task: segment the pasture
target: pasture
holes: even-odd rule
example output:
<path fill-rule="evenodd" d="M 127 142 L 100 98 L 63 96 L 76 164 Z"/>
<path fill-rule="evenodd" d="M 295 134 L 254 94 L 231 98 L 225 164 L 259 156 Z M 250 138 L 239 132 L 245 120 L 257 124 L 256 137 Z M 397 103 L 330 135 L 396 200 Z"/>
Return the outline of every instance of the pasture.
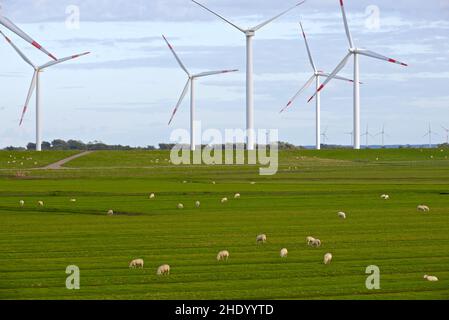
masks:
<path fill-rule="evenodd" d="M 276 176 L 259 177 L 258 166 L 172 166 L 168 161 L 170 153 L 160 151 L 96 152 L 69 162 L 64 170 L 42 170 L 38 168 L 75 154 L 71 152 L 16 153 L 0 152 L 0 299 L 449 299 L 449 150 L 394 150 L 286 151 L 280 153 L 280 169 Z M 381 269 L 381 289 L 370 291 L 365 288 L 365 268 L 374 264 Z M 67 265 L 78 265 L 81 271 L 81 290 L 69 291 L 65 287 Z M 309 248 L 305 242 L 308 235 L 322 239 L 322 248 Z M 171 276 L 156 277 L 156 268 L 163 264 L 171 265 Z M 145 269 L 130 270 L 127 265 L 135 258 L 145 259 Z M 216 256 L 220 250 L 229 250 L 229 262 L 216 262 Z M 269 237 L 266 245 L 256 245 L 256 236 L 264 232 Z M 328 251 L 334 255 L 333 264 L 323 265 L 323 257 Z M 431 283 L 423 279 L 424 274 L 439 276 L 440 282 Z M 431 207 L 430 214 L 415 210 L 420 203 Z M 280 259 L 280 248 L 288 248 L 289 258 Z M 339 210 L 347 213 L 346 221 L 336 217 Z M 380 194 L 389 194 L 391 199 L 387 201 L 381 199 Z M 109 209 L 114 210 L 115 216 L 106 216 Z M 219 201 L 226 196 L 230 202 L 223 204 Z M 184 210 L 177 209 L 178 202 L 184 204 Z M 241 199 L 234 199 L 234 193 L 241 193 Z M 194 207 L 196 200 L 201 202 L 201 208 Z M 38 207 L 37 201 L 44 201 L 44 207 Z M 155 199 L 149 199 L 149 193 L 155 193 Z M 25 201 L 24 208 L 19 205 L 20 199 Z M 23 158 L 26 164 L 16 163 Z"/>

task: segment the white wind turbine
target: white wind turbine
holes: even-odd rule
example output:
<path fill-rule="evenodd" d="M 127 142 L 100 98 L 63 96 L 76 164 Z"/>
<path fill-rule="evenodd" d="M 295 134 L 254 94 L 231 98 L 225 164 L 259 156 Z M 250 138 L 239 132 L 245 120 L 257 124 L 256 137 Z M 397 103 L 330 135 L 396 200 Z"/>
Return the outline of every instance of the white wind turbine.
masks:
<path fill-rule="evenodd" d="M 443 126 L 441 126 L 442 128 L 446 133 L 446 144 L 449 144 L 449 129 Z"/>
<path fill-rule="evenodd" d="M 54 60 L 57 60 L 57 58 L 49 52 L 38 43 L 29 36 L 6 17 L 0 14 L 0 24 L 7 28 L 14 33 L 35 47 L 47 55 Z"/>
<path fill-rule="evenodd" d="M 315 79 L 316 86 L 316 90 L 318 90 L 320 86 L 320 78 L 327 78 L 330 74 L 322 72 L 317 69 L 313 59 L 306 35 L 303 28 L 301 21 L 300 25 L 305 42 L 306 47 L 310 63 L 314 73 L 310 79 L 306 83 L 295 95 L 281 111 L 281 113 L 288 109 L 297 98 L 300 94 L 310 87 Z M 321 97 L 321 93 L 316 94 L 316 149 L 319 150 L 321 149 Z M 339 76 L 335 76 L 336 79 L 345 81 L 349 82 L 353 82 L 353 80 L 345 78 Z"/>
<path fill-rule="evenodd" d="M 349 137 L 351 137 L 351 146 L 353 143 L 353 132 L 348 132 L 344 134 L 351 136 Z"/>
<path fill-rule="evenodd" d="M 41 135 L 41 121 L 40 98 L 40 73 L 45 69 L 58 64 L 89 54 L 89 52 L 51 61 L 41 66 L 37 66 L 31 62 L 31 60 L 23 54 L 20 50 L 4 33 L 0 31 L 0 33 L 19 55 L 22 59 L 34 69 L 34 72 L 31 83 L 26 100 L 22 113 L 19 125 L 22 125 L 24 117 L 28 108 L 28 105 L 33 94 L 36 89 L 36 151 L 40 151 L 42 150 L 41 146 L 42 142 Z"/>
<path fill-rule="evenodd" d="M 328 127 L 326 127 L 325 131 L 320 134 L 322 138 L 323 142 L 323 143 L 325 146 L 328 139 Z"/>
<path fill-rule="evenodd" d="M 190 85 L 190 99 L 190 128 L 191 150 L 194 151 L 196 150 L 195 131 L 195 125 L 194 127 L 195 119 L 195 95 L 194 97 L 195 89 L 195 80 L 198 78 L 227 73 L 239 71 L 237 70 L 226 70 L 216 71 L 204 72 L 197 74 L 191 75 L 180 59 L 172 46 L 168 41 L 164 35 L 163 37 L 169 48 L 173 54 L 179 65 L 182 69 L 187 75 L 188 79 L 180 98 L 174 110 L 170 119 L 169 124 L 170 125 L 174 118 L 179 108 L 187 93 Z"/>
<path fill-rule="evenodd" d="M 375 137 L 370 133 L 369 129 L 369 125 L 367 125 L 366 130 L 366 131 L 362 136 L 362 137 L 366 137 L 366 147 L 368 150 L 369 146 L 369 137 Z"/>
<path fill-rule="evenodd" d="M 246 109 L 247 143 L 247 150 L 254 150 L 255 146 L 254 131 L 254 84 L 253 75 L 254 71 L 253 64 L 253 39 L 257 31 L 277 19 L 299 6 L 303 4 L 305 0 L 286 10 L 272 18 L 250 29 L 244 29 L 231 22 L 222 16 L 196 1 L 192 0 L 195 3 L 232 26 L 233 27 L 245 34 L 246 38 L 247 65 L 246 76 Z"/>
<path fill-rule="evenodd" d="M 360 137 L 361 139 L 360 130 L 360 79 L 359 56 L 362 55 L 400 65 L 407 66 L 407 64 L 398 61 L 387 57 L 366 49 L 357 48 L 354 44 L 349 28 L 344 6 L 343 0 L 340 0 L 340 4 L 346 33 L 350 46 L 348 53 L 317 91 L 309 100 L 309 102 L 345 67 L 350 57 L 354 56 L 354 129 L 354 149 L 360 149 Z"/>
<path fill-rule="evenodd" d="M 429 148 L 432 148 L 432 136 L 437 135 L 438 135 L 438 134 L 432 131 L 432 128 L 430 123 L 429 122 L 429 127 L 428 131 L 423 137 L 423 138 L 425 137 L 429 137 Z"/>
<path fill-rule="evenodd" d="M 386 133 L 385 129 L 385 125 L 383 125 L 382 130 L 381 132 L 376 135 L 377 136 L 382 136 L 382 147 L 385 147 L 385 139 L 386 135 L 387 137 L 391 137 Z"/>

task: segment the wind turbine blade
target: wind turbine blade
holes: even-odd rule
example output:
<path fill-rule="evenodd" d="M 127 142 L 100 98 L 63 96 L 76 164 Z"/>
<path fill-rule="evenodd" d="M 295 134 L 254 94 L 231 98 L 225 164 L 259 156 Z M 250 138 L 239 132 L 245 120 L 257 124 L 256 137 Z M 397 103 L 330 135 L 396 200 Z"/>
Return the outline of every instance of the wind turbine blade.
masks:
<path fill-rule="evenodd" d="M 305 0 L 298 3 L 294 6 L 284 11 L 272 18 L 252 28 L 253 31 L 256 31 L 262 28 L 268 24 L 279 18 L 287 13 L 291 11 L 297 7 L 305 3 Z"/>
<path fill-rule="evenodd" d="M 386 61 L 392 63 L 398 64 L 404 66 L 408 66 L 408 64 L 401 62 L 396 60 L 379 54 L 372 51 L 366 50 L 358 50 L 358 53 L 362 55 L 363 55 L 377 59 Z"/>
<path fill-rule="evenodd" d="M 347 78 L 336 75 L 337 76 L 334 76 L 335 79 L 348 82 L 354 83 L 354 80 Z M 330 74 L 326 73 L 320 73 L 320 76 L 326 77 L 326 78 L 330 77 Z"/>
<path fill-rule="evenodd" d="M 57 58 L 49 52 L 38 43 L 34 40 L 18 27 L 11 21 L 7 18 L 3 16 L 0 15 L 0 24 L 1 24 L 13 32 L 26 41 L 31 44 L 38 49 L 46 54 L 54 60 L 57 60 Z"/>
<path fill-rule="evenodd" d="M 90 54 L 90 52 L 86 52 L 84 53 L 75 55 L 53 61 L 47 63 L 41 66 L 40 69 L 44 69 L 52 66 L 55 65 L 71 60 Z"/>
<path fill-rule="evenodd" d="M 36 83 L 37 75 L 38 71 L 35 71 L 33 75 L 33 77 L 31 83 L 26 100 L 22 113 L 20 121 L 19 126 L 21 126 L 23 122 L 25 114 L 26 114 L 28 107 L 28 105 L 36 87 Z"/>
<path fill-rule="evenodd" d="M 306 47 L 311 65 L 315 72 L 317 71 L 313 59 L 311 52 L 306 35 L 304 30 L 303 27 L 302 23 L 300 21 L 300 25 L 305 42 Z"/>
<path fill-rule="evenodd" d="M 348 53 L 343 59 L 340 63 L 335 69 L 321 85 L 315 93 L 308 101 L 309 102 L 329 83 L 332 79 L 336 77 L 339 72 L 345 67 L 348 61 L 352 54 L 353 53 Z"/>
<path fill-rule="evenodd" d="M 190 76 L 190 75 L 187 69 L 182 62 L 176 53 L 174 49 L 170 43 L 168 41 L 164 35 L 162 35 L 163 38 L 167 44 L 181 68 L 183 69 L 186 74 Z"/>
<path fill-rule="evenodd" d="M 219 18 L 232 26 L 240 31 L 244 33 L 246 32 L 245 30 L 239 27 L 235 24 L 225 18 L 217 13 L 208 8 L 202 4 L 194 0 L 191 1 L 193 2 L 201 7 L 207 11 L 211 13 Z"/>
<path fill-rule="evenodd" d="M 175 108 L 173 112 L 169 122 L 168 124 L 169 126 L 172 122 L 178 110 L 186 95 L 188 91 L 190 84 L 190 77 L 187 82 Z"/>
<path fill-rule="evenodd" d="M 208 76 L 220 74 L 230 73 L 240 71 L 235 69 L 234 70 L 230 70 L 214 71 L 200 73 L 196 75 L 192 76 L 195 78 L 205 77 Z"/>
<path fill-rule="evenodd" d="M 24 61 L 34 68 L 35 68 L 34 64 L 29 60 L 13 42 L 0 30 L 0 33 L 5 39 L 13 48 L 21 57 Z"/>
<path fill-rule="evenodd" d="M 344 22 L 345 29 L 348 40 L 351 48 L 354 48 L 354 45 L 352 37 L 350 32 L 349 27 L 345 10 L 343 0 L 340 0 L 341 9 Z"/>
<path fill-rule="evenodd" d="M 313 75 L 306 83 L 294 96 L 288 103 L 280 112 L 281 113 L 282 113 L 288 109 L 293 103 L 300 94 L 308 88 L 312 84 L 314 79 L 315 79 L 315 75 Z"/>

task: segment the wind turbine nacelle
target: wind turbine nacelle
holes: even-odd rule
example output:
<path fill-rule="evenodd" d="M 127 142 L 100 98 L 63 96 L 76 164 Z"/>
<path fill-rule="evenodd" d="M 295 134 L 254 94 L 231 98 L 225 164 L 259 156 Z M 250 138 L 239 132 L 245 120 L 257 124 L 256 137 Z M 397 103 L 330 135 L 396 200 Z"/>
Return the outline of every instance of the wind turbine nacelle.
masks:
<path fill-rule="evenodd" d="M 246 30 L 245 33 L 246 36 L 249 37 L 254 37 L 255 35 L 255 31 L 253 30 Z"/>

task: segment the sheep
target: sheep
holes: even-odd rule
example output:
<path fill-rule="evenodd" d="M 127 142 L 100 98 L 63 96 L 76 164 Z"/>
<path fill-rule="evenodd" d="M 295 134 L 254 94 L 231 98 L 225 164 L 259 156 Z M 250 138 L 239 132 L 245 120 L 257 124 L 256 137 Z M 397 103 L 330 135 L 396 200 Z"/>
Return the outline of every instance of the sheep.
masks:
<path fill-rule="evenodd" d="M 38 201 L 38 205 L 41 207 L 45 206 L 44 205 L 44 202 L 42 201 Z"/>
<path fill-rule="evenodd" d="M 217 256 L 217 261 L 228 261 L 230 255 L 228 251 L 226 250 L 219 252 Z"/>
<path fill-rule="evenodd" d="M 200 201 L 196 201 L 195 206 L 196 208 L 200 208 L 201 204 Z"/>
<path fill-rule="evenodd" d="M 318 248 L 321 247 L 322 243 L 320 239 L 314 239 L 310 244 L 310 246 L 314 248 Z"/>
<path fill-rule="evenodd" d="M 216 185 L 216 181 L 213 181 L 212 184 L 215 185 Z"/>
<path fill-rule="evenodd" d="M 77 202 L 77 199 L 70 199 L 70 202 L 74 203 Z"/>
<path fill-rule="evenodd" d="M 256 243 L 258 244 L 262 243 L 263 244 L 267 242 L 267 236 L 264 234 L 260 234 L 262 235 L 258 235 L 256 239 Z"/>
<path fill-rule="evenodd" d="M 227 203 L 228 201 L 228 197 L 227 199 L 226 197 L 222 199 L 221 202 L 223 204 Z"/>
<path fill-rule="evenodd" d="M 288 250 L 285 248 L 283 248 L 280 252 L 280 257 L 283 258 L 287 258 L 288 256 Z"/>
<path fill-rule="evenodd" d="M 234 198 L 236 199 L 240 199 L 241 197 L 242 196 L 238 193 L 236 194 L 235 194 Z"/>
<path fill-rule="evenodd" d="M 419 205 L 417 208 L 418 211 L 423 212 L 430 212 L 430 208 L 428 206 L 424 205 Z"/>
<path fill-rule="evenodd" d="M 310 236 L 306 238 L 306 241 L 309 246 L 313 245 L 312 244 L 316 239 Z"/>
<path fill-rule="evenodd" d="M 338 217 L 342 219 L 346 219 L 346 213 L 344 212 L 339 212 L 338 215 Z"/>
<path fill-rule="evenodd" d="M 155 199 L 155 195 L 156 194 L 152 193 L 149 195 L 149 199 Z"/>
<path fill-rule="evenodd" d="M 440 280 L 435 276 L 432 276 L 424 275 L 424 279 L 431 282 L 436 282 Z"/>
<path fill-rule="evenodd" d="M 114 211 L 113 210 L 109 210 L 107 213 L 108 216 L 113 216 L 114 215 Z"/>
<path fill-rule="evenodd" d="M 250 182 L 251 185 L 255 185 L 257 183 L 255 182 Z"/>
<path fill-rule="evenodd" d="M 136 259 L 132 261 L 131 261 L 129 265 L 129 268 L 142 268 L 143 270 L 144 266 L 144 260 L 142 259 Z"/>
<path fill-rule="evenodd" d="M 25 201 L 24 200 L 20 200 L 19 203 L 21 207 L 24 207 L 25 203 Z"/>
<path fill-rule="evenodd" d="M 330 264 L 333 258 L 332 254 L 331 253 L 327 253 L 324 257 L 324 261 L 323 261 L 325 265 L 326 265 Z"/>
<path fill-rule="evenodd" d="M 182 209 L 184 209 L 184 205 L 181 203 L 179 203 L 177 207 L 177 208 L 181 210 Z"/>
<path fill-rule="evenodd" d="M 160 266 L 157 270 L 157 275 L 160 276 L 166 275 L 170 275 L 170 266 L 165 264 L 165 265 Z"/>
<path fill-rule="evenodd" d="M 384 195 L 381 195 L 381 199 L 385 200 L 389 200 L 390 198 L 390 196 L 386 194 L 382 194 Z"/>

